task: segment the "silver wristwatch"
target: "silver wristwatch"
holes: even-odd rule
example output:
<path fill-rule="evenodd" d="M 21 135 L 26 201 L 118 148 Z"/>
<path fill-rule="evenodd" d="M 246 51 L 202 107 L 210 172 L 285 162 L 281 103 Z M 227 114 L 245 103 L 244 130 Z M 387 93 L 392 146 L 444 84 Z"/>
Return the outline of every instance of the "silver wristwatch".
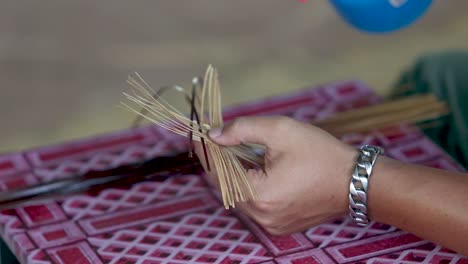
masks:
<path fill-rule="evenodd" d="M 350 215 L 358 226 L 365 226 L 369 224 L 367 202 L 369 185 L 369 181 L 373 168 L 378 156 L 384 152 L 384 148 L 369 145 L 365 145 L 360 148 L 359 155 L 357 159 L 356 166 L 352 174 L 352 178 L 350 184 L 349 203 Z"/>

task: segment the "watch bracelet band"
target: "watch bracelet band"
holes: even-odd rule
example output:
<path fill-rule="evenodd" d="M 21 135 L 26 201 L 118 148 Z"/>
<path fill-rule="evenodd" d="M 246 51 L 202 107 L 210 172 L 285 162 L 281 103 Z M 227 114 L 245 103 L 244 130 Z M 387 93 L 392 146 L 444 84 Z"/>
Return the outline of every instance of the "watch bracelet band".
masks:
<path fill-rule="evenodd" d="M 369 180 L 371 176 L 374 165 L 379 155 L 384 153 L 384 149 L 380 147 L 368 145 L 363 145 L 360 149 L 356 164 L 352 176 L 350 184 L 349 203 L 350 215 L 357 225 L 362 226 L 367 226 L 369 223 L 367 202 L 368 198 Z"/>

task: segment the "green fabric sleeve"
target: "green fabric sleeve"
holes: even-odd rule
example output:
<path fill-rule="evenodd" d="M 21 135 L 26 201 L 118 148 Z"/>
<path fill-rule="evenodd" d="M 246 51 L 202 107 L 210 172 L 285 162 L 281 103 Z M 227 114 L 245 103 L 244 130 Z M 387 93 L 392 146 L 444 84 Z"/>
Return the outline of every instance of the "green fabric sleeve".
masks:
<path fill-rule="evenodd" d="M 468 51 L 450 51 L 447 52 L 428 54 L 419 58 L 416 62 L 408 71 L 404 72 L 396 85 L 395 93 L 391 97 L 397 97 L 410 95 L 414 94 L 431 92 L 441 99 L 448 103 L 451 112 L 449 116 L 439 119 L 436 126 L 423 130 L 427 135 L 444 149 L 461 164 L 466 168 L 468 167 L 468 63 Z"/>

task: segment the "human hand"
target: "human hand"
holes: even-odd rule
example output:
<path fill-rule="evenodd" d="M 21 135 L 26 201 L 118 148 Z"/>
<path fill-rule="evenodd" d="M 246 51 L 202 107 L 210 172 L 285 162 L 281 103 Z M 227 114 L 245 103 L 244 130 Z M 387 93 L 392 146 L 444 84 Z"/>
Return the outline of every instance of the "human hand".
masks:
<path fill-rule="evenodd" d="M 348 210 L 348 203 L 349 183 L 356 153 L 354 149 L 319 128 L 284 117 L 244 117 L 237 119 L 223 128 L 215 128 L 210 131 L 210 137 L 215 143 L 226 146 L 233 146 L 245 143 L 260 144 L 266 146 L 265 165 L 264 170 L 248 170 L 248 176 L 257 192 L 256 200 L 236 204 L 240 209 L 269 232 L 276 235 L 300 231 L 336 217 L 344 215 Z M 213 173 L 209 173 L 209 180 L 213 185 L 217 185 L 217 176 Z M 196 149 L 202 163 L 204 159 L 199 145 Z"/>

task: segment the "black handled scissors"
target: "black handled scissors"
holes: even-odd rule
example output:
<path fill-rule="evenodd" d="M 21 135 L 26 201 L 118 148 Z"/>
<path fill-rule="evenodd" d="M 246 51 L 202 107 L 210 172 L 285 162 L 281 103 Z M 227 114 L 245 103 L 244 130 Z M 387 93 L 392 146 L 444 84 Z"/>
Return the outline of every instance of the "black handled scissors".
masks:
<path fill-rule="evenodd" d="M 105 170 L 93 171 L 89 171 L 83 174 L 43 183 L 0 193 L 0 210 L 9 209 L 19 206 L 32 204 L 49 199 L 61 197 L 75 193 L 87 192 L 92 194 L 106 188 L 127 188 L 136 183 L 144 181 L 163 181 L 170 177 L 189 174 L 196 174 L 202 172 L 202 167 L 198 159 L 190 156 L 188 152 L 173 155 L 156 157 L 136 163 L 123 165 Z"/>

